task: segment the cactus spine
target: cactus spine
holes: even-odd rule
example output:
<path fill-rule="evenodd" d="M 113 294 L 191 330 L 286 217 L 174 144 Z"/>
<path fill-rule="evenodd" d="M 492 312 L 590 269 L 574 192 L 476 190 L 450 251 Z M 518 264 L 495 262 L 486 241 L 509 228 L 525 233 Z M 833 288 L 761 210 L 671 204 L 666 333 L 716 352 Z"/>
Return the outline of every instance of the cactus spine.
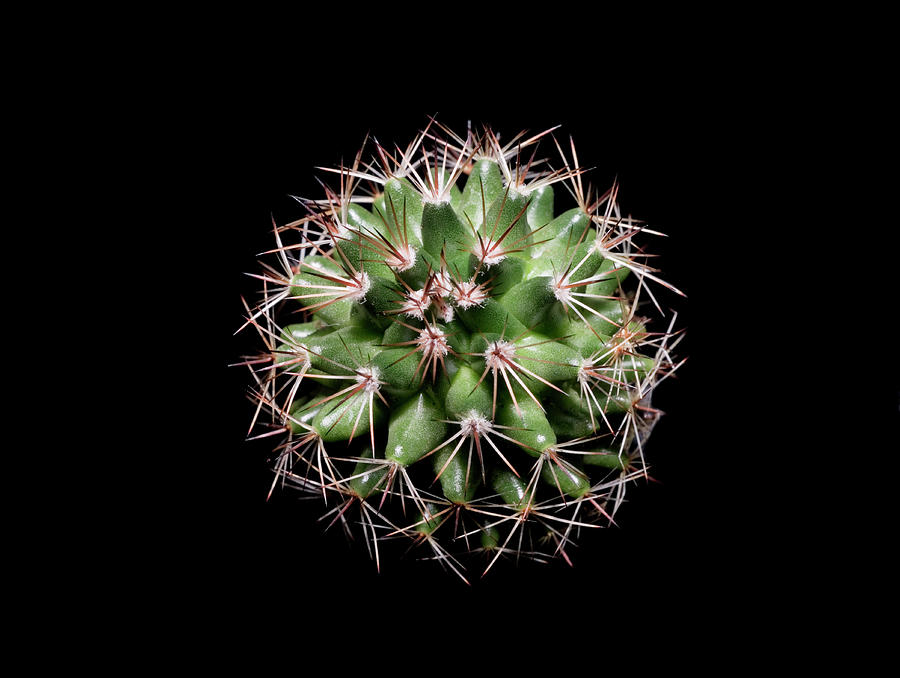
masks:
<path fill-rule="evenodd" d="M 403 536 L 427 546 L 438 561 L 465 580 L 473 553 L 481 554 L 484 573 L 505 553 L 569 559 L 567 548 L 582 528 L 603 526 L 613 521 L 630 483 L 648 475 L 644 447 L 660 413 L 650 404 L 654 388 L 682 365 L 672 355 L 682 335 L 671 316 L 665 331 L 652 330 L 639 308 L 657 307 L 659 290 L 683 294 L 659 276 L 636 240 L 658 234 L 619 212 L 616 185 L 601 194 L 586 184 L 572 143 L 568 156 L 549 130 L 527 138 L 522 133 L 503 145 L 490 128 L 461 137 L 432 119 L 405 149 L 392 151 L 374 143 L 374 157 L 364 160 L 365 142 L 351 165 L 328 170 L 336 180 L 321 200 L 302 199 L 303 218 L 274 228 L 275 246 L 259 275 L 263 292 L 256 306 L 247 306 L 243 328 L 254 327 L 266 348 L 245 362 L 253 375 L 254 437 L 278 435 L 272 489 L 282 484 L 322 496 L 329 522 L 362 533 L 379 568 L 383 541 Z M 539 169 L 536 152 L 541 140 L 558 152 L 559 170 Z M 556 190 L 563 186 L 575 199 L 576 206 L 555 213 Z"/>

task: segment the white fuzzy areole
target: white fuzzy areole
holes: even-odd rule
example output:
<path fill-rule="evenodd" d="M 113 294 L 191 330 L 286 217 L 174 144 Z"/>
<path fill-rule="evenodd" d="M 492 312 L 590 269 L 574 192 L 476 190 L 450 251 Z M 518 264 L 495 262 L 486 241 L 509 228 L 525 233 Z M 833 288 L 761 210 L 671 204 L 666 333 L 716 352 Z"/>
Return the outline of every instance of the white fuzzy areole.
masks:
<path fill-rule="evenodd" d="M 424 312 L 431 306 L 431 298 L 425 294 L 425 288 L 411 291 L 406 294 L 404 303 L 401 307 L 401 311 L 407 315 L 421 320 L 424 319 Z"/>
<path fill-rule="evenodd" d="M 295 353 L 302 356 L 301 368 L 307 368 L 311 367 L 310 355 L 308 351 L 305 347 L 297 345 Z"/>
<path fill-rule="evenodd" d="M 442 320 L 446 323 L 451 322 L 454 318 L 454 311 L 453 307 L 448 304 L 443 304 L 439 313 Z"/>
<path fill-rule="evenodd" d="M 375 393 L 380 389 L 380 385 L 378 381 L 379 373 L 378 369 L 373 366 L 369 368 L 361 368 L 356 377 L 356 381 L 361 384 L 364 384 L 364 391 L 368 394 Z"/>
<path fill-rule="evenodd" d="M 485 268 L 488 268 L 501 262 L 506 258 L 507 254 L 498 243 L 488 240 L 484 242 L 479 239 L 474 245 L 472 251 L 477 258 L 483 261 Z"/>
<path fill-rule="evenodd" d="M 568 275 L 564 276 L 554 275 L 549 282 L 549 286 L 557 300 L 565 304 L 570 303 L 572 292 L 570 288 L 564 286 L 570 283 Z"/>
<path fill-rule="evenodd" d="M 493 429 L 491 422 L 485 418 L 473 409 L 468 414 L 460 423 L 462 431 L 466 437 L 473 437 L 476 433 L 482 435 L 491 433 Z"/>
<path fill-rule="evenodd" d="M 487 298 L 486 293 L 481 289 L 479 285 L 471 281 L 464 281 L 457 286 L 452 292 L 452 297 L 455 303 L 461 308 L 465 310 L 473 306 L 481 306 Z"/>
<path fill-rule="evenodd" d="M 433 281 L 430 289 L 433 297 L 436 293 L 441 297 L 447 297 L 451 292 L 453 290 L 452 279 L 446 271 L 440 271 L 440 272 L 433 274 Z"/>
<path fill-rule="evenodd" d="M 355 275 L 353 280 L 354 285 L 357 289 L 351 291 L 347 294 L 347 298 L 357 301 L 361 303 L 365 300 L 365 295 L 371 287 L 371 281 L 368 275 L 365 271 L 361 271 Z"/>
<path fill-rule="evenodd" d="M 590 371 L 594 365 L 592 361 L 588 359 L 584 359 L 580 365 L 577 375 L 577 381 L 581 384 L 588 382 L 592 379 L 592 374 Z"/>
<path fill-rule="evenodd" d="M 436 354 L 442 356 L 448 354 L 448 345 L 445 333 L 438 328 L 427 327 L 421 331 L 417 340 L 417 344 L 421 349 L 425 355 L 432 355 Z"/>
<path fill-rule="evenodd" d="M 516 347 L 513 343 L 502 340 L 498 340 L 490 343 L 484 354 L 485 364 L 494 371 L 500 368 L 506 358 L 507 361 L 514 359 Z"/>
<path fill-rule="evenodd" d="M 410 244 L 402 244 L 395 248 L 397 251 L 397 255 L 391 254 L 385 258 L 385 264 L 399 272 L 402 272 L 413 268 L 416 262 L 416 251 Z"/>

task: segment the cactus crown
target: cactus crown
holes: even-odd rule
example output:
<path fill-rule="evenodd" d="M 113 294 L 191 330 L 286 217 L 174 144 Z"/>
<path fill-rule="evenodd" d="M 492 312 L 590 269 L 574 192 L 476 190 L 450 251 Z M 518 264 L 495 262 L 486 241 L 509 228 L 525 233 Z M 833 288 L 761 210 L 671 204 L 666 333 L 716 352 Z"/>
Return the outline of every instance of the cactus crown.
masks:
<path fill-rule="evenodd" d="M 286 485 L 323 497 L 330 522 L 362 533 L 379 568 L 382 542 L 404 536 L 426 545 L 439 562 L 465 580 L 467 553 L 482 553 L 485 572 L 505 553 L 569 559 L 567 549 L 579 529 L 612 523 L 630 482 L 648 475 L 643 449 L 660 413 L 650 403 L 654 388 L 683 364 L 672 357 L 682 335 L 671 316 L 665 331 L 652 331 L 640 307 L 660 307 L 653 287 L 683 294 L 661 278 L 636 240 L 657 233 L 619 211 L 616 184 L 601 194 L 585 184 L 573 142 L 566 153 L 549 130 L 532 136 L 521 133 L 503 145 L 490 128 L 462 137 L 432 119 L 404 150 L 374 143 L 374 156 L 364 159 L 368 138 L 349 167 L 321 168 L 336 179 L 320 200 L 298 199 L 306 212 L 298 220 L 274 228 L 275 247 L 256 278 L 262 283 L 261 299 L 247 309 L 243 328 L 254 327 L 266 348 L 248 359 L 255 405 L 250 437 L 281 436 L 275 451 L 273 488 Z M 563 186 L 576 205 L 554 215 L 555 192 Z M 550 146 L 557 161 L 537 157 L 541 141 Z"/>

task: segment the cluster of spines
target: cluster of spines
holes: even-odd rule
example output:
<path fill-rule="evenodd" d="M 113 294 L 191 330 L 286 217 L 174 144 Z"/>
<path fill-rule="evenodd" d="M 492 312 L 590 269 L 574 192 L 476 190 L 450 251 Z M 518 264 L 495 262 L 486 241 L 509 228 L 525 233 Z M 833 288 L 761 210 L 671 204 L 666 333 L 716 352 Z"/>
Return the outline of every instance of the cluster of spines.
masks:
<path fill-rule="evenodd" d="M 465 580 L 464 552 L 485 552 L 487 572 L 501 555 L 565 559 L 580 530 L 612 523 L 632 480 L 649 477 L 643 447 L 660 414 L 650 403 L 654 388 L 682 365 L 671 355 L 680 338 L 674 313 L 665 332 L 651 332 L 637 310 L 643 293 L 662 314 L 652 284 L 682 294 L 658 275 L 634 240 L 637 235 L 658 233 L 619 213 L 616 185 L 601 195 L 585 185 L 573 143 L 570 160 L 549 130 L 527 138 L 523 132 L 504 145 L 490 129 L 462 138 L 432 119 L 406 148 L 387 149 L 375 141 L 375 159 L 363 162 L 365 142 L 350 167 L 322 168 L 339 176 L 337 189 L 326 185 L 323 200 L 297 199 L 307 212 L 301 219 L 273 228 L 276 244 L 257 279 L 263 284 L 260 302 L 246 309 L 244 327 L 255 327 L 266 350 L 243 361 L 253 374 L 251 437 L 281 437 L 275 452 L 273 490 L 281 482 L 321 496 L 327 508 L 323 520 L 363 534 L 376 565 L 381 566 L 379 543 L 404 536 L 429 546 L 433 557 Z M 577 205 L 559 215 L 553 215 L 554 186 L 565 186 Z M 536 156 L 541 140 L 553 140 L 561 165 Z M 628 279 L 637 280 L 631 293 L 624 289 Z"/>

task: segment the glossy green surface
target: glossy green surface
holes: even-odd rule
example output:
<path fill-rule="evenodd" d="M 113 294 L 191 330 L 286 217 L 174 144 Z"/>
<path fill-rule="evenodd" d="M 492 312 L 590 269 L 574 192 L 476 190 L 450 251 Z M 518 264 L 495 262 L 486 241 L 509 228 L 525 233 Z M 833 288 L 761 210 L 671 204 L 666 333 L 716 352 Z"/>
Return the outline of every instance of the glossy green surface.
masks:
<path fill-rule="evenodd" d="M 395 233 L 405 232 L 410 242 L 421 248 L 421 227 L 423 208 L 423 199 L 407 179 L 392 178 L 384 185 L 385 205 L 385 218 Z"/>
<path fill-rule="evenodd" d="M 504 194 L 498 197 L 490 206 L 484 221 L 478 229 L 483 238 L 488 239 L 493 242 L 500 242 L 502 248 L 506 251 L 518 250 L 526 246 L 529 242 L 528 237 L 531 231 L 525 213 L 530 202 L 530 198 L 521 194 L 510 187 Z M 527 256 L 519 252 L 512 252 L 511 256 Z"/>
<path fill-rule="evenodd" d="M 350 441 L 351 435 L 354 439 L 364 437 L 370 430 L 370 403 L 368 396 L 364 393 L 359 393 L 347 398 L 341 395 L 324 404 L 312 421 L 312 426 L 324 442 Z M 376 398 L 371 405 L 375 409 L 371 410 L 372 417 L 376 426 L 384 420 L 384 408 Z"/>
<path fill-rule="evenodd" d="M 375 345 L 381 340 L 381 335 L 376 329 L 355 325 L 351 325 L 322 336 L 311 335 L 305 342 L 312 366 L 328 374 L 343 375 L 355 374 L 359 366 L 365 365 L 381 350 Z"/>
<path fill-rule="evenodd" d="M 542 479 L 566 495 L 576 498 L 583 496 L 590 488 L 590 483 L 585 473 L 580 470 L 570 461 L 559 455 L 551 456 L 547 455 L 541 469 Z"/>
<path fill-rule="evenodd" d="M 448 261 L 457 261 L 463 249 L 471 248 L 473 240 L 472 230 L 469 226 L 461 221 L 449 203 L 424 203 L 422 219 L 422 236 L 425 249 L 435 257 L 439 257 L 443 250 Z"/>
<path fill-rule="evenodd" d="M 367 447 L 363 453 L 359 455 L 362 461 L 357 462 L 353 470 L 349 484 L 354 493 L 363 500 L 375 494 L 379 494 L 385 489 L 388 471 L 388 466 L 364 461 L 373 459 L 371 447 Z"/>
<path fill-rule="evenodd" d="M 517 510 L 525 508 L 531 498 L 531 494 L 526 492 L 526 482 L 506 468 L 497 468 L 490 477 L 490 482 L 492 490 L 499 495 L 499 499 L 504 503 Z"/>
<path fill-rule="evenodd" d="M 537 240 L 541 240 L 553 237 L 550 235 L 545 235 L 544 231 L 554 217 L 553 213 L 554 197 L 554 190 L 552 185 L 546 185 L 530 193 L 528 197 L 531 201 L 526 212 L 526 217 L 532 232 L 537 231 L 535 235 Z"/>
<path fill-rule="evenodd" d="M 497 420 L 500 425 L 512 428 L 502 431 L 507 435 L 520 443 L 528 454 L 539 457 L 541 452 L 556 444 L 557 440 L 556 434 L 539 405 L 529 398 L 518 398 L 518 409 L 511 399 L 498 406 Z"/>
<path fill-rule="evenodd" d="M 444 411 L 427 393 L 419 393 L 392 410 L 388 427 L 388 435 L 385 458 L 405 466 L 412 464 L 439 445 L 445 438 L 448 426 L 440 420 L 446 419 Z"/>
<path fill-rule="evenodd" d="M 491 205 L 497 197 L 501 196 L 504 190 L 502 175 L 496 161 L 483 159 L 475 163 L 471 173 L 467 178 L 462 193 L 459 209 L 461 220 L 468 225 L 467 217 L 476 228 L 480 226 L 484 218 L 485 209 Z"/>
<path fill-rule="evenodd" d="M 481 374 L 465 364 L 461 364 L 453 378 L 446 399 L 446 410 L 449 417 L 460 420 L 470 415 L 473 410 L 485 418 L 490 418 L 492 405 L 492 397 L 490 388 L 488 384 L 489 375 L 479 383 Z"/>
<path fill-rule="evenodd" d="M 468 444 L 464 444 L 454 455 L 451 447 L 443 448 L 434 454 L 433 468 L 436 475 L 441 474 L 439 480 L 444 497 L 453 503 L 465 505 L 473 499 L 481 481 L 480 465 L 475 451 L 471 451 L 471 461 Z"/>

